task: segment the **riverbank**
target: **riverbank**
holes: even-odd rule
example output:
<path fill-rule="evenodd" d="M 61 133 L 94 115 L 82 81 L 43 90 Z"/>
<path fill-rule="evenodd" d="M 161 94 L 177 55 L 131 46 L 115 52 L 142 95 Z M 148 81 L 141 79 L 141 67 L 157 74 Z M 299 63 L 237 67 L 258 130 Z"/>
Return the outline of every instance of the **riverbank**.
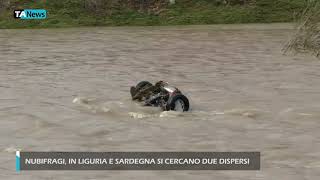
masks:
<path fill-rule="evenodd" d="M 305 0 L 257 0 L 253 3 L 241 4 L 219 4 L 218 1 L 198 0 L 177 0 L 175 4 L 162 7 L 156 11 L 144 10 L 125 7 L 114 7 L 104 10 L 94 11 L 86 9 L 82 1 L 78 0 L 66 0 L 64 1 L 59 0 L 55 1 L 39 1 L 35 2 L 21 1 L 12 1 L 8 7 L 2 8 L 0 16 L 0 28 L 41 28 L 64 27 L 93 26 L 132 26 L 175 25 L 220 24 L 258 23 L 292 22 L 296 14 L 302 11 L 305 7 Z M 44 20 L 21 20 L 13 18 L 13 9 L 27 9 L 46 9 L 48 13 L 48 18 Z"/>

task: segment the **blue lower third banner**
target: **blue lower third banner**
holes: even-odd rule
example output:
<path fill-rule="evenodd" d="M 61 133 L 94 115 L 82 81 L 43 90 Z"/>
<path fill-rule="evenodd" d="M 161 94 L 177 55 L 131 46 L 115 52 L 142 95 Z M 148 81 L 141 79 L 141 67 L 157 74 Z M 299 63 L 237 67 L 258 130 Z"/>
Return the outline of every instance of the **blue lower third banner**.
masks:
<path fill-rule="evenodd" d="M 16 164 L 17 171 L 30 170 L 260 170 L 260 152 L 19 152 L 19 157 L 16 161 L 17 165 Z"/>

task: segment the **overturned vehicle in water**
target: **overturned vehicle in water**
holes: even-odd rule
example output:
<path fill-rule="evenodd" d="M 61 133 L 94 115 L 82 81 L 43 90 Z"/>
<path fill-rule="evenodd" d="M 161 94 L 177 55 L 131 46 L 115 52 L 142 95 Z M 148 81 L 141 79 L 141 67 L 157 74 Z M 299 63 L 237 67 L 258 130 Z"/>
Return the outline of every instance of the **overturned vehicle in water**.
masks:
<path fill-rule="evenodd" d="M 167 83 L 162 81 L 157 82 L 155 85 L 147 81 L 140 81 L 136 86 L 132 86 L 130 90 L 131 96 L 132 96 L 132 100 L 140 102 L 145 106 L 150 106 L 159 107 L 163 109 L 161 110 L 168 111 L 172 110 L 175 111 L 180 111 L 184 112 L 189 110 L 189 102 L 188 98 L 184 95 L 182 93 L 178 88 L 171 86 Z"/>

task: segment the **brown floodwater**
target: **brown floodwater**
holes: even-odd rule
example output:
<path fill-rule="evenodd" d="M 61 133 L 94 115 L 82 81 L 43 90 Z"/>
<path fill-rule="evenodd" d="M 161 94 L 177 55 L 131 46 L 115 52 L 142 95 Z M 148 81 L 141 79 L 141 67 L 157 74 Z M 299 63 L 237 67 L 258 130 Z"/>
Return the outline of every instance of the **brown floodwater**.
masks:
<path fill-rule="evenodd" d="M 292 26 L 287 24 L 254 24 L 245 25 L 180 26 L 176 27 L 114 27 L 26 30 L 0 30 L 0 179 L 185 179 L 219 179 L 223 180 L 274 179 L 288 180 L 317 179 L 320 175 L 320 61 L 312 57 L 303 55 L 295 56 L 282 54 L 281 49 L 293 31 Z M 261 151 L 261 171 L 88 171 L 24 171 L 19 174 L 15 173 L 15 150 L 30 151 Z M 182 90 L 191 101 L 191 111 L 186 113 L 162 112 L 156 108 L 147 108 L 131 102 L 128 88 L 142 80 L 154 81 L 165 80 Z"/>

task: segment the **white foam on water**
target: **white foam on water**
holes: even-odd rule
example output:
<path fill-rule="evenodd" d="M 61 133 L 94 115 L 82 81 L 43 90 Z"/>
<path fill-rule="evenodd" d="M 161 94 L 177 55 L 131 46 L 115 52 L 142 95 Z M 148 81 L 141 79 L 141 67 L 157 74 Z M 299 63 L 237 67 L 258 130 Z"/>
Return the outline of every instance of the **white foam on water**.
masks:
<path fill-rule="evenodd" d="M 129 116 L 135 119 L 141 119 L 149 117 L 150 117 L 154 116 L 150 114 L 145 114 L 137 112 L 129 112 L 129 114 L 128 112 Z"/>
<path fill-rule="evenodd" d="M 16 147 L 8 147 L 4 149 L 3 152 L 13 153 L 17 151 L 21 151 L 21 149 Z"/>
<path fill-rule="evenodd" d="M 304 116 L 313 116 L 313 114 L 309 113 L 299 113 L 299 115 Z"/>
<path fill-rule="evenodd" d="M 263 114 L 269 113 L 267 111 L 259 110 L 261 109 L 247 108 L 249 109 L 243 108 L 234 108 L 232 109 L 219 112 L 215 112 L 215 115 L 226 115 L 241 116 L 249 118 L 253 118 L 254 119 L 259 116 Z"/>
<path fill-rule="evenodd" d="M 160 113 L 159 116 L 160 118 L 169 117 L 176 117 L 181 116 L 183 112 L 169 111 L 164 111 Z"/>
<path fill-rule="evenodd" d="M 109 102 L 99 103 L 98 99 L 89 98 L 81 97 L 75 97 L 72 102 L 84 108 L 89 110 L 93 113 L 111 113 L 115 111 L 116 109 L 120 109 L 123 108 L 123 103 L 119 102 Z"/>
<path fill-rule="evenodd" d="M 121 101 L 115 101 L 99 102 L 97 99 L 81 97 L 75 97 L 72 102 L 81 106 L 87 109 L 93 113 L 103 113 L 108 115 L 124 116 L 128 116 L 135 119 L 154 118 L 164 118 L 187 117 L 202 117 L 205 119 L 211 118 L 213 116 L 222 116 L 226 115 L 241 116 L 254 119 L 265 112 L 261 110 L 252 108 L 235 108 L 227 110 L 223 110 L 219 111 L 217 110 L 211 111 L 191 110 L 187 112 L 167 111 L 161 111 L 160 108 L 155 107 L 151 107 L 141 106 L 140 104 L 129 101 L 125 103 Z M 293 109 L 289 109 L 290 112 Z"/>
<path fill-rule="evenodd" d="M 90 99 L 82 97 L 78 97 L 74 98 L 72 102 L 76 104 L 89 104 L 90 100 Z"/>

